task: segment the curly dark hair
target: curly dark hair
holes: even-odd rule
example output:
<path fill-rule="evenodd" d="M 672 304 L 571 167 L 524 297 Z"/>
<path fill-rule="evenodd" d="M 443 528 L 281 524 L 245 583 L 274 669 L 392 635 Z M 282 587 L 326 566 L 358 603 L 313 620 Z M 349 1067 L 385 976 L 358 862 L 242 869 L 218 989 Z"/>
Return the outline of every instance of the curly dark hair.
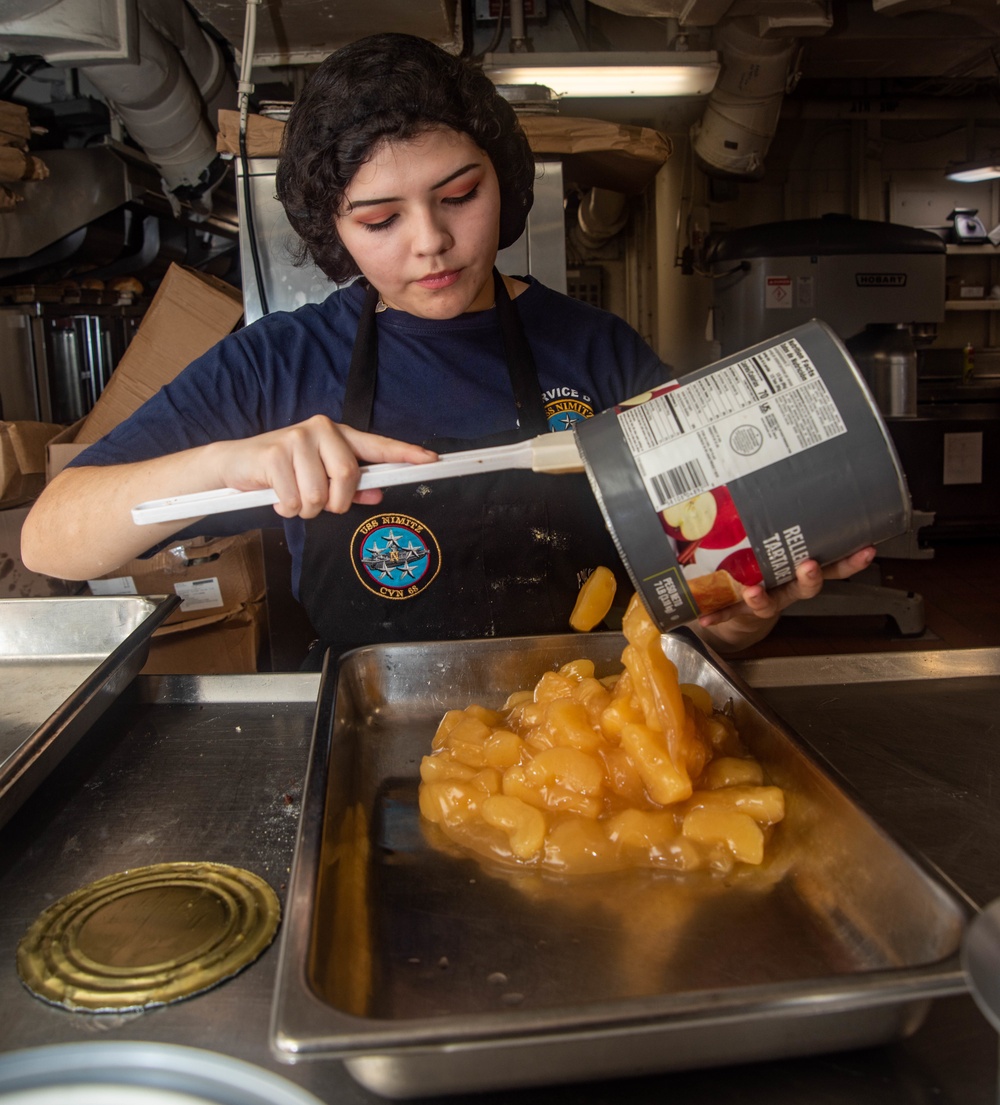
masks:
<path fill-rule="evenodd" d="M 277 195 L 302 242 L 299 261 L 310 258 L 334 282 L 343 283 L 360 273 L 337 233 L 335 219 L 350 181 L 383 140 L 410 140 L 439 125 L 467 135 L 488 155 L 498 176 L 500 191 L 500 249 L 512 244 L 522 233 L 533 199 L 534 163 L 528 142 L 513 110 L 480 68 L 419 37 L 392 32 L 368 36 L 336 51 L 320 64 L 291 110 L 284 134 L 276 179 Z"/>

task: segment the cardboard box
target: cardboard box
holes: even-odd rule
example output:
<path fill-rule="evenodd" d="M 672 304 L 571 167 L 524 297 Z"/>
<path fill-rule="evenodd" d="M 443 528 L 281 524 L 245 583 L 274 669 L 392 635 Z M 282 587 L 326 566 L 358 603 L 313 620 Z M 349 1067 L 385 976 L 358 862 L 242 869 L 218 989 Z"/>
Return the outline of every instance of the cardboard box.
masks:
<path fill-rule="evenodd" d="M 982 299 L 986 297 L 988 289 L 981 283 L 967 282 L 962 279 L 952 279 L 947 282 L 946 289 L 946 298 L 950 300 L 971 299 Z"/>
<path fill-rule="evenodd" d="M 172 263 L 125 353 L 91 411 L 85 417 L 75 437 L 76 443 L 89 444 L 98 440 L 131 414 L 196 358 L 203 354 L 231 331 L 243 315 L 242 296 L 240 290 L 213 277 Z"/>
<path fill-rule="evenodd" d="M 29 501 L 38 495 L 44 483 L 47 459 L 47 443 L 63 429 L 59 425 L 28 421 L 0 422 L 0 510 Z"/>
<path fill-rule="evenodd" d="M 50 482 L 69 462 L 87 448 L 86 444 L 76 443 L 76 436 L 86 419 L 82 418 L 75 423 L 63 429 L 56 436 L 49 440 L 46 446 L 45 473 L 45 479 L 46 483 Z"/>
<path fill-rule="evenodd" d="M 143 674 L 194 675 L 207 674 L 252 674 L 258 670 L 258 660 L 266 639 L 266 602 L 250 602 L 227 614 L 206 617 L 174 625 L 168 624 L 156 631 L 151 639 L 148 657 L 142 670 Z"/>
<path fill-rule="evenodd" d="M 220 538 L 195 538 L 175 543 L 149 558 L 132 560 L 104 576 L 86 582 L 91 594 L 178 594 L 184 601 L 164 624 L 172 625 L 209 618 L 217 620 L 240 609 L 247 603 L 264 601 L 265 592 L 264 566 L 260 530 L 237 536 Z"/>
<path fill-rule="evenodd" d="M 152 637 L 148 661 L 142 670 L 147 674 L 219 674 L 256 672 L 259 657 L 267 638 L 267 608 L 262 545 L 259 531 L 222 539 L 199 538 L 176 544 L 149 559 L 128 562 L 105 579 L 88 582 L 68 581 L 33 573 L 26 568 L 20 558 L 20 533 L 31 504 L 0 511 L 0 599 L 27 597 L 62 597 L 83 594 L 191 594 L 186 610 L 183 603 Z"/>
<path fill-rule="evenodd" d="M 266 588 L 259 530 L 233 537 L 189 539 L 173 543 L 152 557 L 130 561 L 100 579 L 88 581 L 82 588 L 94 594 L 180 594 L 184 602 L 154 635 L 144 672 L 163 674 L 201 674 L 257 671 L 257 657 L 266 636 Z M 122 359 L 89 415 L 54 436 L 46 445 L 44 469 L 49 481 L 83 450 L 128 417 L 191 362 L 228 334 L 243 316 L 241 292 L 218 279 L 172 264 Z"/>
<path fill-rule="evenodd" d="M 178 594 L 184 600 L 152 638 L 149 657 L 142 672 L 161 674 L 255 673 L 259 654 L 266 635 L 266 608 L 263 552 L 260 530 L 233 537 L 188 539 L 171 545 L 149 558 L 132 560 L 102 578 L 86 583 L 91 594 L 136 594 L 143 595 Z"/>
<path fill-rule="evenodd" d="M 78 581 L 68 581 L 37 574 L 26 568 L 21 560 L 20 549 L 21 528 L 30 508 L 29 504 L 8 509 L 0 510 L 0 598 L 38 598 L 71 596 L 85 591 L 85 584 Z"/>
<path fill-rule="evenodd" d="M 31 138 L 31 128 L 29 112 L 25 106 L 2 100 L 0 104 L 0 145 L 13 147 L 27 150 Z"/>

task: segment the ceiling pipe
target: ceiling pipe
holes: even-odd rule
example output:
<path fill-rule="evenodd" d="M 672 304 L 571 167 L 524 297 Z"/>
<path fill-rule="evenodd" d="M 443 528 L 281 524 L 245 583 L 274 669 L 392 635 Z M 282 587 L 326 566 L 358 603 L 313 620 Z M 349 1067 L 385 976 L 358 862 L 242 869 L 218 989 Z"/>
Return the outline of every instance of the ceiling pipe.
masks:
<path fill-rule="evenodd" d="M 205 117 L 203 101 L 198 87 L 182 61 L 178 50 L 161 35 L 143 13 L 138 15 L 138 60 L 131 64 L 84 64 L 79 70 L 106 99 L 121 119 L 130 136 L 146 153 L 161 173 L 166 191 L 172 193 L 182 188 L 196 190 L 207 183 L 210 167 L 216 158 L 215 133 Z"/>
<path fill-rule="evenodd" d="M 0 0 L 0 51 L 38 55 L 53 67 L 78 69 L 118 115 L 132 140 L 142 149 L 160 173 L 165 193 L 176 206 L 183 199 L 205 211 L 209 206 L 211 189 L 221 176 L 215 142 L 217 108 L 234 106 L 236 100 L 234 79 L 223 50 L 200 26 L 183 0 Z"/>
<path fill-rule="evenodd" d="M 713 38 L 713 46 L 720 54 L 721 71 L 701 119 L 691 127 L 692 147 L 697 163 L 709 174 L 756 180 L 763 175 L 765 157 L 775 133 L 785 93 L 789 86 L 792 63 L 798 52 L 798 39 L 763 36 L 757 33 L 755 20 L 733 19 L 717 25 Z"/>
<path fill-rule="evenodd" d="M 528 52 L 530 46 L 527 35 L 524 0 L 510 0 L 510 49 L 512 53 Z"/>
<path fill-rule="evenodd" d="M 176 0 L 139 0 L 140 10 L 161 35 L 177 49 L 185 65 L 198 87 L 209 124 L 216 127 L 219 109 L 233 109 L 237 104 L 236 82 L 232 66 L 218 43 L 200 26 L 187 4 Z"/>
<path fill-rule="evenodd" d="M 596 187 L 588 190 L 582 198 L 577 211 L 577 226 L 570 230 L 576 244 L 586 249 L 597 249 L 608 241 L 623 229 L 628 221 L 628 213 L 626 196 L 619 192 Z"/>

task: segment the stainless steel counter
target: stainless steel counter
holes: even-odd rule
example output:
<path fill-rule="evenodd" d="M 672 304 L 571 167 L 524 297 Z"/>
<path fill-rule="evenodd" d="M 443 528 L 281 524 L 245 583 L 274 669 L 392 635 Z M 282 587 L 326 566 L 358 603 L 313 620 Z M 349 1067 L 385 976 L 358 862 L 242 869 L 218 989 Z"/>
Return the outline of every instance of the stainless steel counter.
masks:
<path fill-rule="evenodd" d="M 70 1013 L 43 1003 L 20 986 L 14 948 L 27 927 L 47 905 L 79 886 L 126 868 L 167 861 L 210 860 L 244 867 L 266 878 L 283 899 L 293 850 L 319 676 L 302 674 L 222 677 L 141 677 L 0 832 L 0 1050 L 91 1040 L 149 1040 L 212 1049 L 277 1071 L 333 1105 L 379 1101 L 355 1083 L 337 1061 L 285 1066 L 271 1058 L 267 1035 L 277 947 L 235 978 L 195 998 L 156 1010 L 117 1016 Z M 739 671 L 842 777 L 858 798 L 887 829 L 921 850 L 980 905 L 1000 895 L 1000 751 L 1000 649 L 747 661 Z M 927 1105 L 997 1105 L 997 1038 L 968 997 L 939 999 L 915 1036 L 888 1047 L 781 1062 L 632 1079 L 619 1082 L 479 1095 L 481 1105 L 641 1104 L 668 1099 L 687 1105 Z"/>

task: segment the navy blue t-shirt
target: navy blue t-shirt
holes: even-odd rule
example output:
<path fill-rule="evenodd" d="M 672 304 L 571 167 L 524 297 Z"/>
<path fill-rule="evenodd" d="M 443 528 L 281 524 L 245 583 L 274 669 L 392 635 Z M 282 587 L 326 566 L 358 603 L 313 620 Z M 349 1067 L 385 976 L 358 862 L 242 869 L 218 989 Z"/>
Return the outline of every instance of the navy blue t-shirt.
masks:
<path fill-rule="evenodd" d="M 359 282 L 291 312 L 276 312 L 231 335 L 196 360 L 124 422 L 78 456 L 72 464 L 102 466 L 143 460 L 220 440 L 240 439 L 295 424 L 318 413 L 339 421 L 352 349 L 365 293 Z M 428 320 L 390 309 L 377 315 L 379 363 L 372 432 L 420 444 L 434 437 L 474 439 L 517 428 L 516 412 L 495 309 L 444 320 Z M 551 428 L 558 431 L 665 381 L 671 373 L 636 332 L 617 316 L 555 292 L 527 276 L 528 287 L 514 302 L 533 353 Z M 304 530 L 300 518 L 285 522 L 293 564 L 293 588 L 297 589 Z"/>

